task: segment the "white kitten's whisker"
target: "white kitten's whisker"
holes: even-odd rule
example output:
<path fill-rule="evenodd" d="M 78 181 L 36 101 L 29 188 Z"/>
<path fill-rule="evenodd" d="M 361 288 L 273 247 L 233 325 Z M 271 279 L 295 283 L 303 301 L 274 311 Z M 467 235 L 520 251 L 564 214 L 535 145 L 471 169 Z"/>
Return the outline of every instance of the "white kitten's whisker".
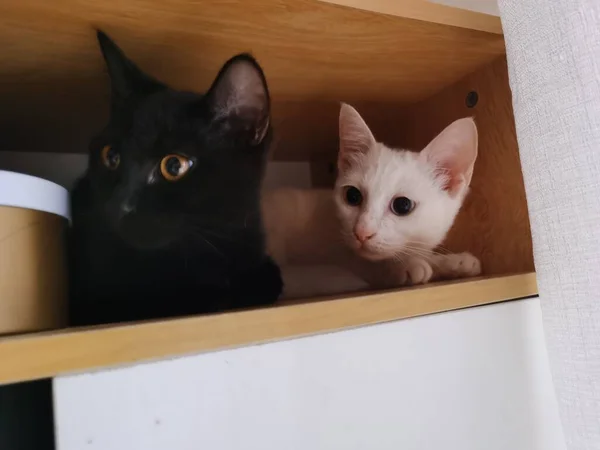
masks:
<path fill-rule="evenodd" d="M 411 251 L 404 248 L 396 251 L 395 255 L 394 253 L 394 258 L 401 258 L 401 262 L 405 262 L 405 258 L 415 257 L 415 253 Z"/>
<path fill-rule="evenodd" d="M 442 255 L 432 250 L 420 249 L 416 248 L 410 250 L 412 254 L 429 258 L 429 257 L 437 255 Z"/>
<path fill-rule="evenodd" d="M 441 256 L 446 256 L 433 250 L 426 249 L 419 247 L 404 246 L 406 250 L 412 256 L 416 256 L 425 259 L 432 265 L 438 268 L 441 262 L 436 258 L 432 257 L 438 255 Z"/>
<path fill-rule="evenodd" d="M 442 245 L 439 245 L 432 249 L 429 249 L 429 243 L 420 241 L 412 240 L 407 244 L 405 245 L 410 246 L 421 246 L 421 248 L 426 249 L 433 254 L 437 254 L 442 255 L 455 253 Z"/>
<path fill-rule="evenodd" d="M 407 245 L 404 246 L 405 251 L 412 253 L 410 254 L 426 255 L 430 255 L 432 254 L 432 250 L 426 249 L 422 247 Z"/>
<path fill-rule="evenodd" d="M 406 243 L 406 245 L 418 246 L 422 248 L 429 249 L 433 248 L 431 242 L 425 241 L 417 240 L 413 238 L 414 239 L 409 239 Z"/>
<path fill-rule="evenodd" d="M 392 259 L 393 261 L 398 262 L 402 264 L 404 264 L 406 261 L 404 257 L 407 255 L 399 254 L 395 254 Z"/>

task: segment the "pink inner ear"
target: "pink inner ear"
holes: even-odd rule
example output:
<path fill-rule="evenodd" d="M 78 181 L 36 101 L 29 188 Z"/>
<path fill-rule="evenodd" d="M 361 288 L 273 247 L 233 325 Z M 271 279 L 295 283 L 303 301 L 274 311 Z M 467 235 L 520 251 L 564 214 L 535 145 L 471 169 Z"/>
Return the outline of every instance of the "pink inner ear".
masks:
<path fill-rule="evenodd" d="M 338 170 L 342 172 L 349 169 L 362 155 L 366 154 L 369 150 L 376 142 L 369 128 L 360 115 L 352 106 L 342 103 L 339 119 L 339 132 L 340 144 L 338 158 Z"/>
<path fill-rule="evenodd" d="M 477 154 L 478 140 L 476 126 L 472 118 L 463 118 L 452 123 L 435 138 L 430 143 L 421 153 L 421 157 L 425 158 L 428 163 L 434 166 L 434 175 L 439 178 L 443 177 L 443 188 L 452 195 L 462 192 L 470 183 Z"/>
<path fill-rule="evenodd" d="M 439 166 L 434 169 L 434 176 L 440 180 L 441 182 L 442 189 L 451 193 L 453 193 L 459 190 L 464 180 L 459 174 L 454 173 L 449 169 L 445 167 L 439 167 Z"/>

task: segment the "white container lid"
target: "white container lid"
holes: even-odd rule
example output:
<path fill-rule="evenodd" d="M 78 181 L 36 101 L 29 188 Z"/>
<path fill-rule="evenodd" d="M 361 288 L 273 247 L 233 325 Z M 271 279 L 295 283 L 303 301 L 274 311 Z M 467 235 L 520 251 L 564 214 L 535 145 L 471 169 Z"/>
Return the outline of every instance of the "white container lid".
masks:
<path fill-rule="evenodd" d="M 0 170 L 0 206 L 7 206 L 23 208 L 46 212 L 58 215 L 70 220 L 70 211 L 69 192 L 63 187 L 50 181 L 40 178 L 28 175 L 7 171 Z"/>

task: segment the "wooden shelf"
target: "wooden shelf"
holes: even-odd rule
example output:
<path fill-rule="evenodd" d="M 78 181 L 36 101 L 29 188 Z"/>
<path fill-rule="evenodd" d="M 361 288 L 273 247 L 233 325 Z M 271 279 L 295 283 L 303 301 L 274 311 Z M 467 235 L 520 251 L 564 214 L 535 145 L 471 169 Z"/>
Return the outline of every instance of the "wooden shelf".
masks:
<path fill-rule="evenodd" d="M 94 29 L 103 28 L 143 70 L 178 89 L 206 91 L 224 61 L 238 52 L 251 51 L 264 67 L 273 101 L 274 158 L 280 160 L 308 160 L 337 150 L 337 121 L 340 101 L 351 103 L 384 129 L 397 126 L 401 107 L 429 97 L 504 54 L 505 46 L 498 18 L 447 7 L 421 0 L 336 0 L 329 2 L 310 0 L 195 0 L 156 0 L 85 2 L 74 0 L 54 2 L 6 0 L 0 3 L 0 41 L 12 43 L 3 47 L 3 64 L 0 70 L 0 96 L 8 107 L 0 111 L 0 148 L 18 151 L 86 152 L 90 139 L 104 127 L 108 111 L 109 85 Z"/>
<path fill-rule="evenodd" d="M 329 3 L 351 7 L 377 13 L 424 21 L 434 23 L 487 32 L 497 34 L 503 34 L 500 17 L 434 3 L 426 0 L 319 0 Z"/>
<path fill-rule="evenodd" d="M 70 329 L 0 338 L 0 384 L 37 379 L 153 360 L 304 336 L 493 303 L 537 295 L 535 273 L 523 274 L 435 284 L 383 293 L 370 293 L 335 299 L 282 305 L 278 307 L 162 321 L 80 329 Z"/>

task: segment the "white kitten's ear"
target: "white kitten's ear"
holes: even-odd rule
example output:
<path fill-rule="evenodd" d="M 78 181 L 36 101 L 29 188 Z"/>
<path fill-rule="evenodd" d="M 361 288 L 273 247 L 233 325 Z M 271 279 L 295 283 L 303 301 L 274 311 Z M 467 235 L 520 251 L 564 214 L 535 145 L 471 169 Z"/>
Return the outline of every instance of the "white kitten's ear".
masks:
<path fill-rule="evenodd" d="M 358 157 L 368 152 L 369 150 L 376 142 L 369 128 L 360 115 L 352 106 L 342 103 L 341 106 L 339 120 L 339 132 L 340 146 L 338 156 L 338 169 L 341 173 L 351 167 Z"/>
<path fill-rule="evenodd" d="M 434 167 L 436 176 L 444 177 L 444 187 L 451 195 L 455 195 L 461 191 L 470 184 L 478 149 L 478 137 L 477 128 L 472 118 L 462 118 L 452 123 L 433 139 L 421 153 L 420 157 L 424 159 Z"/>

